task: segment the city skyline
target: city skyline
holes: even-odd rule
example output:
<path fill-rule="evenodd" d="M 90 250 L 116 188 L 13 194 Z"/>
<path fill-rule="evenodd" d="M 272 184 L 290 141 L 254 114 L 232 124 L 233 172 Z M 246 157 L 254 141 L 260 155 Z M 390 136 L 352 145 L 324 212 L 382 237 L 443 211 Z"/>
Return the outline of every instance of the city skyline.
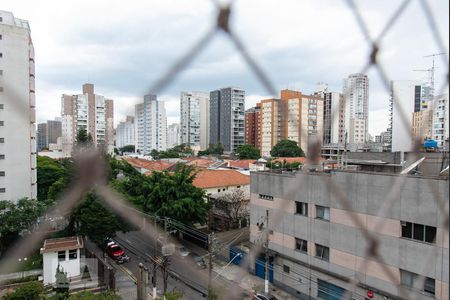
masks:
<path fill-rule="evenodd" d="M 99 13 L 106 3 L 102 2 L 93 4 L 87 10 L 84 3 L 65 3 L 63 7 L 58 4 L 53 9 L 35 8 L 37 4 L 20 1 L 6 1 L 1 9 L 12 11 L 16 16 L 30 21 L 36 49 L 37 87 L 37 121 L 41 122 L 59 115 L 55 106 L 62 92 L 76 92 L 79 85 L 85 82 L 95 83 L 101 93 L 111 95 L 116 101 L 116 125 L 132 112 L 134 107 L 161 72 L 165 71 L 173 61 L 182 55 L 210 26 L 215 13 L 214 8 L 209 1 L 196 1 L 191 6 L 175 0 L 168 4 L 154 0 L 150 4 L 138 3 L 131 7 L 110 6 L 108 16 Z M 277 14 L 273 15 L 275 26 L 269 29 L 254 16 L 271 13 L 273 3 L 265 1 L 256 7 L 252 1 L 236 2 L 235 13 L 246 17 L 233 19 L 232 24 L 252 54 L 266 71 L 278 90 L 288 88 L 313 93 L 316 83 L 321 81 L 329 84 L 330 90 L 340 91 L 343 79 L 350 74 L 361 71 L 367 59 L 369 51 L 367 44 L 352 18 L 339 18 L 340 14 L 349 14 L 345 3 L 325 1 L 298 4 L 293 1 L 286 1 L 285 8 L 288 13 L 305 12 L 303 30 L 291 30 L 294 21 Z M 246 108 L 252 107 L 256 102 L 273 96 L 267 94 L 237 55 L 228 41 L 219 37 L 165 90 L 158 94 L 159 98 L 166 101 L 168 124 L 179 122 L 179 92 L 183 90 L 200 90 L 209 91 L 221 86 L 238 86 L 247 91 Z M 425 74 L 411 71 L 416 68 L 429 68 L 431 61 L 422 56 L 437 52 L 432 39 L 425 30 L 427 26 L 417 3 L 413 3 L 406 10 L 402 20 L 398 22 L 383 44 L 385 53 L 380 57 L 391 79 L 425 80 Z M 374 135 L 384 131 L 388 122 L 389 92 L 384 88 L 376 72 L 372 69 L 368 74 L 370 81 L 369 134 Z M 367 16 L 369 28 L 374 37 L 396 8 L 388 6 L 392 10 L 386 13 L 384 3 L 359 4 L 363 15 Z M 431 2 L 444 43 L 448 44 L 448 3 Z M 135 26 L 144 20 L 164 24 L 164 20 L 177 18 L 177 23 L 159 27 L 148 35 L 145 26 Z M 316 16 L 320 6 L 320 16 L 329 18 L 329 25 L 323 24 L 315 28 L 308 24 Z M 437 90 L 442 82 L 441 73 L 445 72 L 437 60 Z M 74 22 L 78 11 L 82 10 L 87 22 Z M 269 44 L 264 40 L 267 34 L 277 36 Z M 133 20 L 130 24 L 121 24 L 124 16 Z M 334 44 L 333 48 L 321 47 L 325 44 Z M 53 26 L 62 21 L 66 26 Z M 402 46 L 390 42 L 400 40 Z M 150 65 L 153 71 L 148 74 L 147 70 Z M 100 25 L 92 24 L 89 19 L 93 20 Z M 158 46 L 154 45 L 153 40 L 158 40 Z M 172 47 L 176 41 L 180 46 Z M 261 50 L 261 43 L 267 46 Z M 71 51 L 68 57 L 66 51 Z"/>

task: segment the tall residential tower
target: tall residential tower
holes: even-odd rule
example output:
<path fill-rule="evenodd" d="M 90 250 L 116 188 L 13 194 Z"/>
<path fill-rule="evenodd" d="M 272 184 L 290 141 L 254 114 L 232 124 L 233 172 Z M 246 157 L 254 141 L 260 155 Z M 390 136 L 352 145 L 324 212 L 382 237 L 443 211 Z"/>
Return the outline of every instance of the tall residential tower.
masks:
<path fill-rule="evenodd" d="M 36 131 L 35 120 L 36 116 L 35 109 L 35 72 L 34 51 L 28 22 L 14 17 L 12 13 L 0 10 L 0 200 L 7 200 L 16 201 L 22 197 L 36 198 L 37 194 L 36 177 Z"/>
<path fill-rule="evenodd" d="M 345 105 L 345 122 L 344 126 L 347 137 L 347 142 L 351 144 L 364 144 L 368 138 L 368 121 L 369 89 L 369 80 L 366 74 L 356 73 L 348 76 L 348 78 L 344 79 L 344 84 L 343 89 Z"/>
<path fill-rule="evenodd" d="M 180 96 L 180 133 L 181 143 L 192 147 L 196 147 L 202 150 L 209 148 L 209 94 L 205 92 L 182 92 Z"/>

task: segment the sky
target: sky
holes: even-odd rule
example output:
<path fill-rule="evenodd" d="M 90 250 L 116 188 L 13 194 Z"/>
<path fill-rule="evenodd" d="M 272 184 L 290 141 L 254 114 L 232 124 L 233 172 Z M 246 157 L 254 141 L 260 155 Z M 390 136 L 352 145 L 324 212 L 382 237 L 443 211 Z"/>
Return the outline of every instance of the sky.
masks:
<path fill-rule="evenodd" d="M 42 122 L 60 115 L 61 94 L 80 94 L 82 83 L 95 83 L 95 93 L 114 99 L 115 123 L 123 121 L 126 115 L 133 115 L 135 106 L 171 65 L 208 32 L 214 24 L 217 12 L 212 0 L 135 0 L 126 2 L 107 0 L 67 0 L 63 1 L 1 0 L 0 9 L 13 12 L 15 17 L 28 20 L 35 49 L 37 121 Z M 234 0 L 230 26 L 273 83 L 277 90 L 287 88 L 299 90 L 306 94 L 313 93 L 318 82 L 327 82 L 330 91 L 342 91 L 342 80 L 350 74 L 362 72 L 371 51 L 346 2 L 342 0 Z M 179 96 L 181 91 L 208 91 L 230 86 L 242 87 L 246 92 L 246 108 L 254 106 L 257 101 L 272 97 L 256 78 L 225 34 L 220 31 L 206 47 L 157 97 L 165 102 L 169 124 L 179 121 Z M 429 69 L 432 60 L 423 56 L 440 52 L 418 0 L 413 0 L 382 41 L 378 58 L 384 67 L 389 78 L 393 80 L 427 80 L 427 73 L 412 71 L 416 69 Z M 368 70 L 369 81 L 369 133 L 377 135 L 388 127 L 389 93 L 374 68 Z M 394 0 L 356 0 L 372 37 L 376 37 L 402 1 Z M 428 1 L 448 54 L 449 37 L 449 2 L 445 0 Z M 446 65 L 439 57 L 436 61 L 436 89 L 440 90 L 445 81 Z"/>

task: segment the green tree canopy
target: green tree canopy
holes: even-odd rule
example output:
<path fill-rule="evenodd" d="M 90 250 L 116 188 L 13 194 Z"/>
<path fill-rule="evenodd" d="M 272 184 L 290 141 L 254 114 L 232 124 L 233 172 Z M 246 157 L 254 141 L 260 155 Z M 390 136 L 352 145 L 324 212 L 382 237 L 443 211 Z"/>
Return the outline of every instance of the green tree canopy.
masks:
<path fill-rule="evenodd" d="M 199 156 L 212 155 L 222 155 L 224 151 L 223 143 L 219 142 L 216 144 L 211 144 L 207 150 L 205 150 L 199 151 L 197 155 Z"/>
<path fill-rule="evenodd" d="M 271 156 L 274 157 L 303 157 L 305 156 L 303 150 L 298 146 L 296 142 L 291 140 L 285 139 L 284 139 L 280 141 L 272 148 L 271 152 Z"/>
<path fill-rule="evenodd" d="M 84 235 L 97 244 L 101 245 L 107 237 L 113 237 L 117 231 L 128 231 L 131 226 L 116 215 L 98 199 L 97 195 L 93 192 L 89 192 L 80 204 L 71 215 L 68 228 L 68 232 L 75 234 Z"/>
<path fill-rule="evenodd" d="M 0 201 L 0 253 L 4 251 L 14 240 L 18 238 L 20 233 L 25 230 L 30 228 L 37 220 L 43 210 L 43 204 L 33 199 L 22 198 L 16 202 L 4 200 Z"/>
<path fill-rule="evenodd" d="M 6 300 L 25 300 L 23 299 L 32 300 L 38 300 L 42 299 L 42 296 L 44 292 L 44 288 L 42 283 L 37 281 L 32 281 L 19 285 L 13 292 L 7 293 L 9 294 L 4 295 L 3 299 Z"/>
<path fill-rule="evenodd" d="M 242 144 L 244 145 L 239 145 L 237 148 L 236 153 L 240 160 L 241 159 L 255 159 L 255 160 L 260 158 L 260 150 L 250 144 Z"/>
<path fill-rule="evenodd" d="M 135 151 L 135 146 L 133 145 L 128 145 L 121 147 L 119 150 L 122 155 L 124 154 L 122 153 L 134 153 Z"/>

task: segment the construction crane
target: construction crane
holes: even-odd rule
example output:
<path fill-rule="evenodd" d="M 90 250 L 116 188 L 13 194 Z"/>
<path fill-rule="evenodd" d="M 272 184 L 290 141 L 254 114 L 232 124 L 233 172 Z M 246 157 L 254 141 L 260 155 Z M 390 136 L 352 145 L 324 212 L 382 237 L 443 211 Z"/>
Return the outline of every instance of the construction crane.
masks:
<path fill-rule="evenodd" d="M 423 72 L 428 72 L 429 74 L 430 94 L 429 92 L 430 99 L 428 100 L 432 100 L 434 98 L 435 84 L 435 57 L 438 56 L 442 55 L 446 55 L 446 53 L 442 52 L 443 53 L 438 53 L 424 56 L 424 58 L 432 57 L 432 64 L 431 68 L 427 69 L 416 69 L 412 71 Z"/>

